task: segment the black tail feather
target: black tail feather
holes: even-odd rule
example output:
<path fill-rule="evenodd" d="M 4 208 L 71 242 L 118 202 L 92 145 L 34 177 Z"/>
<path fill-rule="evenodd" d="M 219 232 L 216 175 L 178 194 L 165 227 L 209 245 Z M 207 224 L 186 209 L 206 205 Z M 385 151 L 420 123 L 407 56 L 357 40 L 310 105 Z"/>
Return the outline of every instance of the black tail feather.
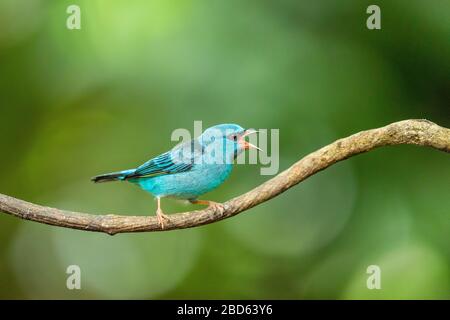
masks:
<path fill-rule="evenodd" d="M 125 180 L 129 174 L 133 173 L 135 171 L 133 170 L 124 170 L 126 171 L 115 172 L 96 176 L 90 179 L 95 183 L 109 182 L 112 181 Z"/>
<path fill-rule="evenodd" d="M 118 174 L 107 174 L 96 176 L 90 179 L 95 183 L 98 183 L 114 181 L 121 180 L 120 177 L 122 177 L 122 174 L 116 173 Z"/>

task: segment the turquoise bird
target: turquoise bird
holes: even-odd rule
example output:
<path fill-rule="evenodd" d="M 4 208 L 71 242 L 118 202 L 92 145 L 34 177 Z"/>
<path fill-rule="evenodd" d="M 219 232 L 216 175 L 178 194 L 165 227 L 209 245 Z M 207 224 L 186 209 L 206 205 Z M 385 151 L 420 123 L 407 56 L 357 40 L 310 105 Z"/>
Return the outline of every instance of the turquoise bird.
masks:
<path fill-rule="evenodd" d="M 245 140 L 245 136 L 258 132 L 252 129 L 246 130 L 236 124 L 221 124 L 206 129 L 198 138 L 179 144 L 172 149 L 146 162 L 137 168 L 95 176 L 91 180 L 97 183 L 112 181 L 127 181 L 140 187 L 157 198 L 157 208 L 156 215 L 163 230 L 165 220 L 169 221 L 169 217 L 162 212 L 161 205 L 161 198 L 169 197 L 188 200 L 194 204 L 201 204 L 223 209 L 223 205 L 212 201 L 198 199 L 198 197 L 214 189 L 223 183 L 229 176 L 232 170 L 234 159 L 245 150 L 252 148 L 260 149 Z"/>

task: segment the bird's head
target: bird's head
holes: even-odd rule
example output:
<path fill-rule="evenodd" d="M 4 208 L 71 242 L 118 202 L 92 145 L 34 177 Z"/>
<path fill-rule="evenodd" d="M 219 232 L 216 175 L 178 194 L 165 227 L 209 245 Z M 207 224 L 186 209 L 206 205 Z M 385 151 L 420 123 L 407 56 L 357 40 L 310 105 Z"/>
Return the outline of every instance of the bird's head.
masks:
<path fill-rule="evenodd" d="M 258 147 L 245 140 L 248 135 L 258 132 L 252 129 L 247 129 L 247 130 L 236 124 L 221 124 L 209 128 L 204 131 L 200 138 L 202 144 L 209 152 L 212 156 L 219 157 L 222 155 L 222 158 L 227 162 L 232 162 L 234 158 L 245 150 L 253 148 L 260 150 Z"/>

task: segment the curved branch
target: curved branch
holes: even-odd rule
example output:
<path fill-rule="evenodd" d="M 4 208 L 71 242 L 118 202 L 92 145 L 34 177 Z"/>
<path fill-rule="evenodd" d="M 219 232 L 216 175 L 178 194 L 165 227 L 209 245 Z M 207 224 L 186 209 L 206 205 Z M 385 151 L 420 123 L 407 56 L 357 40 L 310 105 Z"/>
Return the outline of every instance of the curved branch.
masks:
<path fill-rule="evenodd" d="M 278 175 L 250 191 L 224 203 L 224 208 L 223 212 L 210 208 L 203 210 L 172 214 L 162 230 L 156 217 L 148 216 L 94 215 L 67 211 L 38 205 L 0 194 L 0 211 L 25 219 L 56 226 L 91 231 L 104 232 L 112 235 L 118 233 L 132 232 L 159 231 L 188 228 L 207 224 L 231 217 L 262 203 L 280 194 L 311 176 L 335 163 L 355 155 L 369 151 L 382 146 L 408 144 L 431 147 L 446 152 L 450 152 L 450 129 L 444 128 L 426 120 L 407 120 L 393 123 L 384 127 L 360 132 L 351 136 L 336 141 L 306 156 Z"/>

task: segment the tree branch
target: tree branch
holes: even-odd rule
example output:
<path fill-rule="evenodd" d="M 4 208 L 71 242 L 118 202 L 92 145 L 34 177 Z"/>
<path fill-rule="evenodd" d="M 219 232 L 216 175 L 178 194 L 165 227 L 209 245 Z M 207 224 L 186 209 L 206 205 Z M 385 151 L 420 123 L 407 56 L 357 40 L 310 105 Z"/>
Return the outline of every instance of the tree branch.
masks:
<path fill-rule="evenodd" d="M 393 123 L 384 127 L 361 132 L 334 142 L 306 156 L 286 170 L 252 190 L 244 194 L 225 202 L 223 213 L 213 208 L 176 214 L 172 214 L 162 230 L 156 216 L 94 215 L 67 211 L 38 205 L 0 194 L 0 211 L 24 219 L 56 226 L 90 231 L 103 232 L 111 234 L 130 232 L 161 231 L 188 228 L 207 224 L 231 217 L 271 199 L 320 171 L 325 169 L 335 163 L 355 155 L 369 151 L 382 146 L 408 144 L 431 147 L 446 152 L 450 152 L 450 129 L 444 128 L 426 120 L 407 120 Z"/>

